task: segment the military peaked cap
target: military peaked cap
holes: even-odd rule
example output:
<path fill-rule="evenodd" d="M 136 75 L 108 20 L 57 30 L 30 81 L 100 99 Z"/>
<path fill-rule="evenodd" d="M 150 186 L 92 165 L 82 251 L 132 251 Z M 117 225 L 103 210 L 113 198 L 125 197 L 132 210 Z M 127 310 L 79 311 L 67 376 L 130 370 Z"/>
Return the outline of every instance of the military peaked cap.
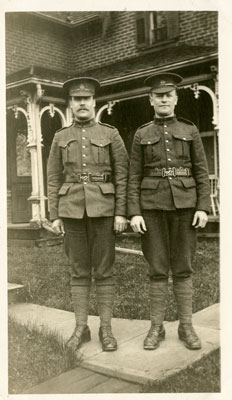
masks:
<path fill-rule="evenodd" d="M 178 84 L 182 81 L 182 77 L 179 75 L 172 73 L 159 73 L 148 76 L 145 80 L 144 84 L 151 87 L 151 91 L 155 93 L 165 93 L 175 89 L 177 89 Z"/>
<path fill-rule="evenodd" d="M 94 96 L 96 92 L 100 87 L 100 82 L 96 79 L 88 77 L 79 77 L 77 78 L 73 78 L 68 80 L 64 82 L 63 87 L 63 88 L 69 96 Z"/>

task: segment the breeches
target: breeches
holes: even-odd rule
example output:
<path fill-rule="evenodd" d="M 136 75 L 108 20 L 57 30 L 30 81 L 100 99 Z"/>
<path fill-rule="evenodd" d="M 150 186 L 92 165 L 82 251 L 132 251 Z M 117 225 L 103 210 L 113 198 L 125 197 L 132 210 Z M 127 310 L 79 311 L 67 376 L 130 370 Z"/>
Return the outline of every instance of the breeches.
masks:
<path fill-rule="evenodd" d="M 104 280 L 104 284 L 110 284 L 114 281 L 113 274 L 113 268 L 115 257 L 115 234 L 113 228 L 114 217 L 104 217 L 90 218 L 85 213 L 84 218 L 80 219 L 63 218 L 65 233 L 64 243 L 66 255 L 68 256 L 71 267 L 71 285 L 86 285 L 90 280 L 93 272 L 96 280 Z"/>
<path fill-rule="evenodd" d="M 143 218 L 144 218 L 147 230 L 142 236 L 142 247 L 143 253 L 149 265 L 149 275 L 152 280 L 159 280 L 168 279 L 170 269 L 172 272 L 173 278 L 186 278 L 192 275 L 192 262 L 196 247 L 196 231 L 192 224 L 194 213 L 195 211 L 192 207 L 187 209 L 178 209 L 174 211 L 154 210 L 143 210 Z"/>

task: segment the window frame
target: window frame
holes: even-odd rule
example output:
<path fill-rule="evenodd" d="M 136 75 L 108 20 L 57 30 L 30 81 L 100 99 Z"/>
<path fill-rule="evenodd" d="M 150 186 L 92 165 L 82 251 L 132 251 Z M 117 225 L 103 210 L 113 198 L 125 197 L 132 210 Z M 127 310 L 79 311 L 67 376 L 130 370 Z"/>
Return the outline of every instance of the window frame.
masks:
<path fill-rule="evenodd" d="M 165 24 L 167 35 L 166 33 L 166 38 L 156 41 L 153 40 L 153 32 L 161 28 L 152 29 L 152 21 L 153 13 L 155 12 L 157 13 L 162 11 L 142 11 L 136 12 L 136 22 L 135 20 L 136 28 L 136 41 L 138 49 L 145 49 L 155 47 L 159 47 L 160 45 L 167 44 L 178 39 L 179 35 L 179 11 L 164 11 L 167 22 L 166 26 Z"/>

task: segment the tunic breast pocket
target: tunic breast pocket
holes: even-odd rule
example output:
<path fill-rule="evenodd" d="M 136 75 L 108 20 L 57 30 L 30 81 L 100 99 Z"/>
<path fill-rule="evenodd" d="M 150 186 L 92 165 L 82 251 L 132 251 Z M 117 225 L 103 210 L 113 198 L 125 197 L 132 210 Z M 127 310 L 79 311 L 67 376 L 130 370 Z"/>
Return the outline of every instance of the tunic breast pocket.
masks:
<path fill-rule="evenodd" d="M 141 139 L 140 143 L 142 146 L 144 158 L 145 163 L 149 163 L 153 162 L 158 161 L 161 159 L 161 154 L 160 137 L 156 137 L 154 138 L 150 138 L 144 139 L 146 138 Z"/>
<path fill-rule="evenodd" d="M 191 136 L 187 135 L 186 136 L 177 134 L 173 134 L 173 138 L 175 153 L 177 158 L 182 159 L 190 159 L 190 151 L 192 140 L 193 140 Z"/>
<path fill-rule="evenodd" d="M 110 164 L 110 147 L 111 141 L 108 139 L 104 138 L 102 139 L 92 139 L 90 140 L 91 144 L 92 153 L 94 161 L 97 164 Z"/>
<path fill-rule="evenodd" d="M 62 154 L 63 164 L 72 163 L 76 162 L 76 161 L 78 157 L 78 143 L 77 139 L 70 139 L 62 143 L 61 141 L 59 144 L 60 149 L 61 147 Z"/>

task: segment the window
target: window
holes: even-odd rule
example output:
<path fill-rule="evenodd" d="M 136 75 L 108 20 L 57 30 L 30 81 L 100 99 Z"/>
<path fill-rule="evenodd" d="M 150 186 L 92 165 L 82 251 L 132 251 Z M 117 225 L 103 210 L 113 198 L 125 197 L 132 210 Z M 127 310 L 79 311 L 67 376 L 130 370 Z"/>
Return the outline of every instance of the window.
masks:
<path fill-rule="evenodd" d="M 179 12 L 173 11 L 168 12 L 166 11 L 160 11 L 156 12 L 153 11 L 149 12 L 136 12 L 136 22 L 137 44 L 140 47 L 146 47 L 155 45 L 165 41 L 168 41 L 177 38 L 179 35 Z"/>
<path fill-rule="evenodd" d="M 31 176 L 31 160 L 30 153 L 27 147 L 27 132 L 24 130 L 18 130 L 16 134 L 16 160 L 17 176 Z"/>

